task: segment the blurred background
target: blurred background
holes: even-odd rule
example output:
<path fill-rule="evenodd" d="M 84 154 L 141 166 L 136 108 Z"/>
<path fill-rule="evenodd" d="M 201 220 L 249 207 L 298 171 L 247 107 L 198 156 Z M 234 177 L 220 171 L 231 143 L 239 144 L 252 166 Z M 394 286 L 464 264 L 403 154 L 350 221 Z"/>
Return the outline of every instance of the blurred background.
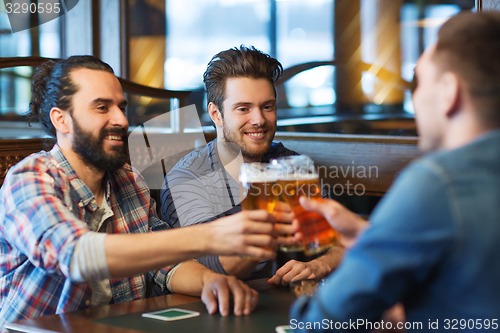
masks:
<path fill-rule="evenodd" d="M 437 30 L 445 20 L 461 11 L 476 10 L 477 0 L 177 0 L 90 0 L 73 2 L 74 7 L 64 15 L 34 28 L 12 33 L 4 3 L 0 0 L 0 57 L 33 56 L 56 58 L 79 54 L 94 54 L 112 65 L 117 75 L 143 85 L 171 90 L 190 91 L 190 103 L 195 104 L 203 126 L 210 127 L 205 109 L 202 75 L 211 57 L 219 51 L 241 45 L 252 45 L 280 60 L 286 70 L 278 86 L 278 131 L 416 136 L 411 101 L 411 85 L 416 61 L 425 48 L 435 40 Z M 0 69 L 0 123 L 0 127 L 24 129 L 26 112 L 30 94 L 31 67 Z M 132 125 L 139 125 L 174 108 L 173 102 L 142 96 L 129 96 L 128 117 Z M 171 119 L 157 126 L 166 130 L 178 129 L 180 125 Z M 24 16 L 26 20 L 44 21 L 43 14 Z M 181 130 L 189 130 L 191 121 L 184 119 Z M 34 123 L 33 131 L 39 130 Z"/>

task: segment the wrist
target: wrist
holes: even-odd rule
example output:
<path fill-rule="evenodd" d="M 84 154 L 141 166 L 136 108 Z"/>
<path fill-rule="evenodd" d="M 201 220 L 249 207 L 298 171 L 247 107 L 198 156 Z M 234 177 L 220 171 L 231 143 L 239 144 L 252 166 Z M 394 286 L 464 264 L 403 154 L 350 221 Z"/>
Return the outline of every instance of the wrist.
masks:
<path fill-rule="evenodd" d="M 200 275 L 202 289 L 207 283 L 209 283 L 214 276 L 218 275 L 218 273 L 214 272 L 208 268 L 204 270 L 203 270 Z"/>
<path fill-rule="evenodd" d="M 197 248 L 199 252 L 200 256 L 214 254 L 214 244 L 215 238 L 213 235 L 211 222 L 209 223 L 204 223 L 197 226 L 198 230 L 198 235 L 200 235 L 199 239 L 194 241 L 197 245 Z"/>

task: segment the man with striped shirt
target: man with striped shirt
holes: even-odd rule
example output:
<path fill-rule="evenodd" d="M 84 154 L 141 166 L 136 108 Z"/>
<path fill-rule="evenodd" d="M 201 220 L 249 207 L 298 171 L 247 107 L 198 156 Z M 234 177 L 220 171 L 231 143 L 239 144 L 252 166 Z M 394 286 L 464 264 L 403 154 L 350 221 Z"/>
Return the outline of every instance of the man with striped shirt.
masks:
<path fill-rule="evenodd" d="M 275 59 L 252 47 L 241 46 L 220 52 L 212 58 L 204 75 L 208 104 L 208 113 L 216 128 L 217 137 L 200 150 L 191 152 L 179 161 L 167 175 L 161 194 L 161 211 L 164 219 L 173 227 L 182 227 L 215 221 L 221 217 L 230 216 L 241 210 L 238 180 L 239 168 L 243 162 L 269 162 L 272 158 L 298 154 L 286 148 L 281 143 L 273 142 L 277 126 L 275 81 L 282 75 L 282 65 Z M 272 262 L 268 261 L 261 262 L 233 257 L 211 255 L 197 259 L 216 272 L 233 275 L 243 279 L 272 277 Z M 273 282 L 278 283 L 287 283 L 294 278 L 302 278 L 325 275 L 333 269 L 340 259 L 342 250 L 337 249 L 328 255 L 306 263 L 293 260 L 287 263 Z M 291 220 L 291 213 L 282 216 Z"/>

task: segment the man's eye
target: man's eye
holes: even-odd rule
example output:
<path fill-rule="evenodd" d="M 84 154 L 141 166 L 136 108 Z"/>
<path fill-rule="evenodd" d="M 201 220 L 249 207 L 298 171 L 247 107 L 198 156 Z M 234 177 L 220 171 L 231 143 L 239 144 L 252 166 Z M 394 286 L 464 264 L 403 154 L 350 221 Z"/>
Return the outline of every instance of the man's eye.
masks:
<path fill-rule="evenodd" d="M 241 112 L 245 112 L 248 111 L 248 108 L 244 107 L 241 107 L 237 108 L 237 111 Z"/>
<path fill-rule="evenodd" d="M 100 105 L 96 107 L 98 108 L 96 109 L 103 111 L 107 111 L 108 109 L 109 108 L 105 105 Z"/>

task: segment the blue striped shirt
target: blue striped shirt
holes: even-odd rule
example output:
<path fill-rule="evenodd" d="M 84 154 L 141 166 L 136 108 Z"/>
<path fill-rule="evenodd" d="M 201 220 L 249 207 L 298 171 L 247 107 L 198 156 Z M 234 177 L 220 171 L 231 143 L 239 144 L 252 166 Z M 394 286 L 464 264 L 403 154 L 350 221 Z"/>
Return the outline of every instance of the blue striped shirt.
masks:
<path fill-rule="evenodd" d="M 189 153 L 178 162 L 167 175 L 161 193 L 161 212 L 163 220 L 167 221 L 171 227 L 180 227 L 212 221 L 224 216 L 228 216 L 241 211 L 241 201 L 238 181 L 232 178 L 225 169 L 220 159 L 217 148 L 217 139 L 210 142 L 200 150 Z M 292 155 L 297 155 L 297 153 L 284 147 L 281 143 L 273 142 L 269 150 L 262 158 L 261 162 L 268 162 L 272 159 Z M 201 263 L 219 273 L 226 274 L 217 256 L 206 256 L 198 259 Z M 271 263 L 267 261 L 258 265 L 256 269 L 247 279 L 259 278 L 271 275 Z"/>

